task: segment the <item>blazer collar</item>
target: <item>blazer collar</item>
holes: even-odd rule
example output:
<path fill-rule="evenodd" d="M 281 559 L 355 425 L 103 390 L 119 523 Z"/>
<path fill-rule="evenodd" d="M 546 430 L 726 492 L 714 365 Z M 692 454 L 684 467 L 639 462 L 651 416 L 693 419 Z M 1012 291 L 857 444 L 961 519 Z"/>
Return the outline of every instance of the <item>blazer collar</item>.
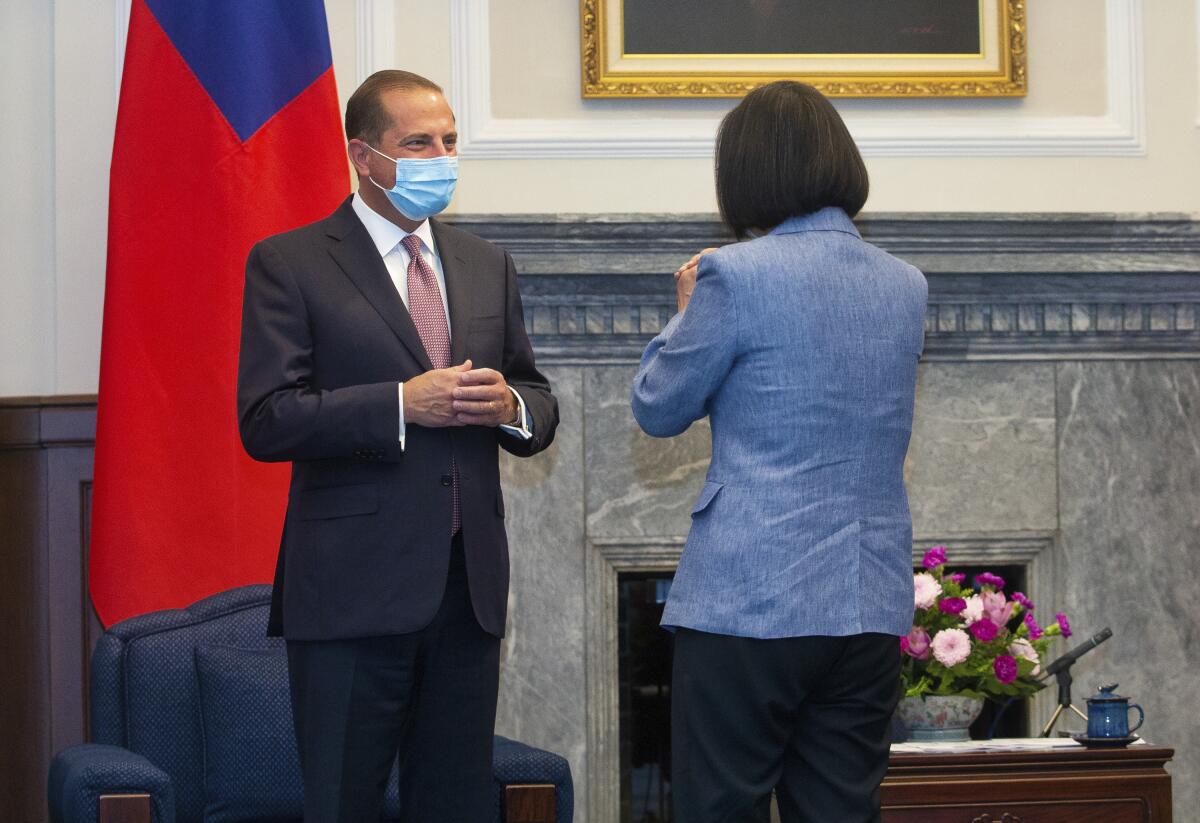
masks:
<path fill-rule="evenodd" d="M 425 371 L 433 368 L 409 313 L 394 285 L 370 234 L 353 210 L 352 198 L 348 197 L 327 221 L 326 234 L 337 242 L 330 247 L 330 253 L 338 265 L 380 315 Z"/>
<path fill-rule="evenodd" d="M 460 250 L 461 244 L 455 242 L 454 230 L 434 218 L 427 223 L 432 230 L 445 281 L 451 332 L 451 364 L 456 365 L 466 360 L 470 321 L 472 314 L 471 266 Z"/>
<path fill-rule="evenodd" d="M 826 207 L 815 212 L 802 216 L 789 218 L 771 231 L 770 235 L 815 231 L 837 231 L 846 233 L 857 237 L 861 236 L 854 224 L 844 210 L 839 207 Z"/>

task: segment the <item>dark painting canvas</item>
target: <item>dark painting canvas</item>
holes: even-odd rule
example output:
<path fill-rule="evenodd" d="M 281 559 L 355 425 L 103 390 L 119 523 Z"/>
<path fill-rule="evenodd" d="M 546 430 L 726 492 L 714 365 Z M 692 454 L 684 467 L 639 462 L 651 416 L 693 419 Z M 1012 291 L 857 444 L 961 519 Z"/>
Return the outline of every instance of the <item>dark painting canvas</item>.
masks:
<path fill-rule="evenodd" d="M 803 55 L 935 55 L 939 54 L 972 55 L 981 53 L 980 4 L 977 0 L 623 0 L 623 50 L 626 55 L 780 54 Z"/>

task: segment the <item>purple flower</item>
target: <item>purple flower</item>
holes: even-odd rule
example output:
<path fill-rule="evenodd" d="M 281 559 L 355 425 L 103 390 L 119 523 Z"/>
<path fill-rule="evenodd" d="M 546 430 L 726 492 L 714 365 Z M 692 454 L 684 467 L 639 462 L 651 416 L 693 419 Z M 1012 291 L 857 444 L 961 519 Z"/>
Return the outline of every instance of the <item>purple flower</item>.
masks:
<path fill-rule="evenodd" d="M 965 580 L 967 576 L 963 573 L 959 572 L 948 575 L 946 579 L 956 584 L 962 584 Z"/>
<path fill-rule="evenodd" d="M 1018 668 L 1016 660 L 1010 655 L 1004 654 L 996 657 L 993 666 L 995 674 L 1000 683 L 1008 685 L 1017 678 Z"/>
<path fill-rule="evenodd" d="M 989 642 L 995 638 L 998 632 L 998 626 L 990 620 L 986 618 L 982 618 L 974 622 L 967 628 L 970 633 L 976 640 L 985 643 Z"/>
<path fill-rule="evenodd" d="M 998 626 L 1005 626 L 1012 616 L 1014 606 L 1012 602 L 1007 601 L 1003 593 L 998 591 L 984 590 L 980 596 L 983 608 L 983 615 L 989 619 Z"/>
<path fill-rule="evenodd" d="M 1064 638 L 1069 638 L 1072 634 L 1069 622 L 1065 614 L 1061 612 L 1055 614 L 1055 616 Z"/>
<path fill-rule="evenodd" d="M 1030 640 L 1036 640 L 1043 635 L 1043 631 L 1034 618 L 1032 612 L 1025 612 L 1023 619 L 1025 624 L 1028 629 Z"/>
<path fill-rule="evenodd" d="M 975 577 L 976 583 L 982 586 L 990 585 L 998 589 L 1003 589 L 1005 582 L 1003 578 L 989 572 L 985 572 Z"/>
<path fill-rule="evenodd" d="M 907 637 L 901 639 L 901 647 L 904 653 L 918 660 L 927 660 L 930 655 L 930 638 L 927 632 L 922 628 L 914 626 Z"/>
<path fill-rule="evenodd" d="M 943 599 L 939 602 L 939 608 L 943 613 L 955 615 L 961 613 L 966 607 L 966 601 L 962 598 L 955 597 Z"/>
<path fill-rule="evenodd" d="M 946 563 L 946 550 L 944 546 L 936 546 L 931 548 L 924 554 L 923 561 L 924 568 L 929 569 L 933 569 Z"/>
<path fill-rule="evenodd" d="M 970 637 L 960 629 L 944 629 L 936 634 L 930 644 L 934 656 L 939 663 L 948 668 L 955 666 L 964 661 L 969 657 L 971 649 Z"/>
<path fill-rule="evenodd" d="M 1014 592 L 1012 596 L 1012 600 L 1018 603 L 1027 609 L 1032 611 L 1035 608 L 1033 603 L 1023 592 Z"/>

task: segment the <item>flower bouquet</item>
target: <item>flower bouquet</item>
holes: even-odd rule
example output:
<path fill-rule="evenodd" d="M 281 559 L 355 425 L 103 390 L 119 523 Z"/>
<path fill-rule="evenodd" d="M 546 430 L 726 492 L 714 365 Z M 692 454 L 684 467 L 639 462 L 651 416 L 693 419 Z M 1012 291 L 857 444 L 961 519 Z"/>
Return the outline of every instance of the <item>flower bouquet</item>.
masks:
<path fill-rule="evenodd" d="M 1067 616 L 1060 612 L 1043 627 L 1034 616 L 1034 605 L 1021 591 L 1005 596 L 1005 580 L 988 571 L 975 577 L 974 586 L 968 584 L 964 574 L 946 572 L 946 548 L 938 545 L 926 551 L 923 560 L 924 571 L 914 574 L 915 622 L 908 636 L 900 639 L 902 658 L 901 672 L 904 697 L 920 701 L 902 700 L 901 715 L 907 725 L 936 724 L 924 697 L 970 698 L 977 715 L 984 698 L 1003 703 L 1011 698 L 1026 697 L 1040 690 L 1044 684 L 1038 680 L 1047 647 L 1056 636 L 1070 637 L 1071 631 Z M 973 718 L 967 720 L 959 737 L 965 740 L 965 728 Z M 939 711 L 957 712 L 952 708 Z"/>

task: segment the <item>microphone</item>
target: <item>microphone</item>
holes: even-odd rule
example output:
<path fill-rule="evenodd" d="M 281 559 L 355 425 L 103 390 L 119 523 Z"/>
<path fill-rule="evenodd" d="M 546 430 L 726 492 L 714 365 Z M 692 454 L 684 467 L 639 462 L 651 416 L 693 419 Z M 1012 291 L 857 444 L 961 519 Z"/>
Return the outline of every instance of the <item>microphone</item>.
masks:
<path fill-rule="evenodd" d="M 1068 668 L 1079 658 L 1112 636 L 1112 629 L 1107 627 L 1089 639 L 1055 660 L 1047 666 L 1041 679 L 1046 679 Z"/>

